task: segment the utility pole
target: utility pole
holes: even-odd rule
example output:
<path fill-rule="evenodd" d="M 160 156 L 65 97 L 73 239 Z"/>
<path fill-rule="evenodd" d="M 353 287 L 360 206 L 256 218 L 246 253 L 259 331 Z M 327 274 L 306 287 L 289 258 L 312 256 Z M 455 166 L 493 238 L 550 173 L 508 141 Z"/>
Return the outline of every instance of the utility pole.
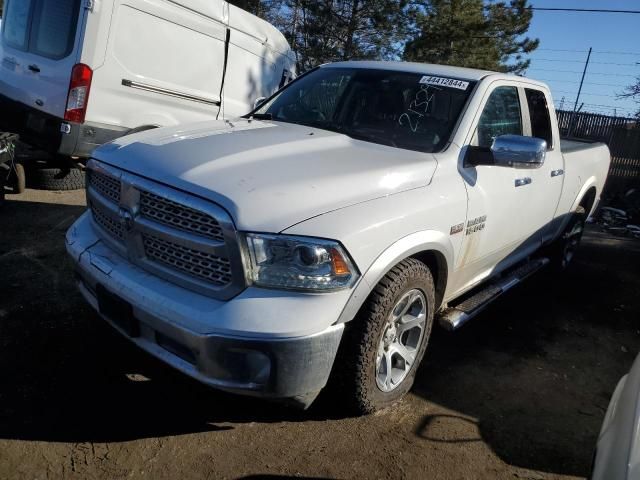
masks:
<path fill-rule="evenodd" d="M 581 80 L 575 102 L 570 124 L 570 127 L 568 133 L 568 137 L 571 137 L 573 130 L 576 111 L 580 97 L 588 65 L 590 60 L 590 56 L 592 52 L 592 47 L 590 47 L 582 75 Z"/>

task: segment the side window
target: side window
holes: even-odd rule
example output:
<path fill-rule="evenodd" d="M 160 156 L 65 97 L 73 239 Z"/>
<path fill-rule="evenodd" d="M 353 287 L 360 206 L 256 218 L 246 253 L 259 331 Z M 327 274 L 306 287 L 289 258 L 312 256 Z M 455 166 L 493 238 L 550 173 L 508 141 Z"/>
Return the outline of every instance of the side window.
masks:
<path fill-rule="evenodd" d="M 526 96 L 530 115 L 532 132 L 532 136 L 546 140 L 548 148 L 551 148 L 553 140 L 550 116 L 548 107 L 545 95 L 542 91 L 530 89 L 525 89 Z"/>
<path fill-rule="evenodd" d="M 495 137 L 506 134 L 523 135 L 521 111 L 517 87 L 507 86 L 502 86 L 495 89 L 491 94 L 484 108 L 478 124 L 477 131 L 478 146 L 485 147 L 490 147 Z"/>

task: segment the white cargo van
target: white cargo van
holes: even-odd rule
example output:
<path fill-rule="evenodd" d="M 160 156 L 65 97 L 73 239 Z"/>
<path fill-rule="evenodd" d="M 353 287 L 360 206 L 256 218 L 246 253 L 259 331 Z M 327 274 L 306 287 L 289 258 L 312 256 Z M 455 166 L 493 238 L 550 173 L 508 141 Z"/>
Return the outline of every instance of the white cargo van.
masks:
<path fill-rule="evenodd" d="M 248 112 L 256 98 L 268 96 L 294 76 L 295 60 L 283 35 L 272 25 L 222 0 L 5 0 L 0 45 L 0 128 L 19 133 L 28 144 L 69 157 L 87 157 L 96 146 L 135 131 L 187 122 L 238 116 Z"/>

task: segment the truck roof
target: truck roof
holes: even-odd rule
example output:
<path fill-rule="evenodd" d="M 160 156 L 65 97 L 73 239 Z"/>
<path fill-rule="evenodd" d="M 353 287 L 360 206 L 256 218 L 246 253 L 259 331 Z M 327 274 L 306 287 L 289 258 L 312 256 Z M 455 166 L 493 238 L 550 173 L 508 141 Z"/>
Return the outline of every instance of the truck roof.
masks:
<path fill-rule="evenodd" d="M 339 67 L 354 68 L 393 70 L 407 72 L 450 77 L 463 80 L 478 81 L 486 77 L 491 76 L 498 78 L 514 79 L 514 78 L 521 79 L 525 78 L 511 74 L 497 72 L 493 71 L 469 68 L 453 66 L 411 62 L 389 61 L 348 61 L 344 62 L 337 62 L 323 65 L 322 68 L 341 68 Z M 547 86 L 543 83 L 527 78 L 525 79 L 541 86 Z"/>

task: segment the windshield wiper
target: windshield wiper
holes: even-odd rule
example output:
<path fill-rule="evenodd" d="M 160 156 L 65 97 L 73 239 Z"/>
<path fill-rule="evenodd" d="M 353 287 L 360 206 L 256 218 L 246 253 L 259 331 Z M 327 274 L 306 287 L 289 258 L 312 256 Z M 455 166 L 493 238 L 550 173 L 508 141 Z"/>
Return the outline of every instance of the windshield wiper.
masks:
<path fill-rule="evenodd" d="M 270 113 L 254 113 L 252 114 L 246 115 L 242 118 L 246 118 L 250 120 L 254 119 L 257 120 L 272 120 L 274 116 Z"/>

